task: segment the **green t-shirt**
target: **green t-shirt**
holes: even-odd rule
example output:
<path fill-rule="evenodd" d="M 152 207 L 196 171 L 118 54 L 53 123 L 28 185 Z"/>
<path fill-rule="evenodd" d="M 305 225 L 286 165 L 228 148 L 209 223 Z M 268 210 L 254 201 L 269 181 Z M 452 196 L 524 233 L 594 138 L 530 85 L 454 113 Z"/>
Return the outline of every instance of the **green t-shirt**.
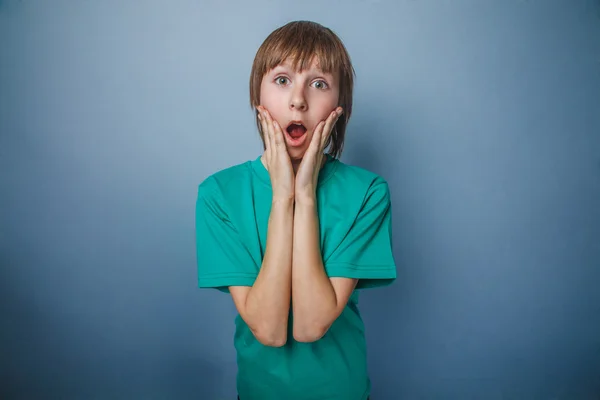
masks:
<path fill-rule="evenodd" d="M 253 335 L 239 314 L 235 319 L 236 331 L 234 339 L 238 364 L 237 389 L 241 400 L 367 400 L 371 386 L 367 368 L 366 347 L 363 322 L 358 309 L 358 294 L 355 290 L 341 315 L 322 338 L 312 343 L 295 342 L 292 333 L 293 316 L 290 309 L 288 341 L 284 346 L 276 348 L 262 345 Z M 228 293 L 228 286 L 252 286 L 261 266 L 267 240 L 267 229 L 272 200 L 272 190 L 268 172 L 259 158 L 222 170 L 209 177 L 200 184 L 196 209 L 196 235 L 199 288 L 215 288 Z M 327 161 L 320 172 L 317 195 L 321 251 L 328 277 L 359 278 L 357 290 L 390 284 L 396 277 L 396 268 L 392 252 L 390 195 L 387 183 L 383 178 L 362 168 L 348 165 L 327 155 Z"/>

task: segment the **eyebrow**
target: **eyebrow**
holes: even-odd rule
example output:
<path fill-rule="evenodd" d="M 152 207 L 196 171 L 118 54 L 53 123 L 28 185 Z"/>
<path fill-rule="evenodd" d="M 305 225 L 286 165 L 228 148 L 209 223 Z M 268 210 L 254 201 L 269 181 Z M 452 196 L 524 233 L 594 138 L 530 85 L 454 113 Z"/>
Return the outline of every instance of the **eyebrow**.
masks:
<path fill-rule="evenodd" d="M 285 62 L 285 63 L 277 65 L 277 66 L 273 68 L 273 71 L 278 71 L 276 70 L 282 69 L 291 70 L 295 72 L 299 72 L 288 62 Z M 315 73 L 320 75 L 333 77 L 334 73 L 328 73 L 317 67 L 314 70 Z M 314 71 L 311 68 L 310 71 Z"/>

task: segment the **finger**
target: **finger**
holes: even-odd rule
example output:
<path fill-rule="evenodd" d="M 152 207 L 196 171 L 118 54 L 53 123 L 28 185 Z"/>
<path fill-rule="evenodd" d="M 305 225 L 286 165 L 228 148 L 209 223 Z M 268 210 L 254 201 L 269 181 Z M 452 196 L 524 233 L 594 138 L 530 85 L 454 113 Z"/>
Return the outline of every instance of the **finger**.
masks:
<path fill-rule="evenodd" d="M 275 151 L 274 146 L 273 139 L 272 135 L 268 126 L 268 123 L 265 118 L 263 113 L 261 117 L 263 120 L 263 127 L 264 135 L 263 135 L 267 144 L 266 147 L 265 151 L 266 157 L 267 162 L 270 163 L 273 158 L 273 152 Z"/>
<path fill-rule="evenodd" d="M 271 152 L 272 152 L 276 151 L 277 143 L 277 141 L 274 134 L 274 130 L 273 121 L 271 117 L 269 112 L 264 108 L 262 110 L 263 114 L 263 118 L 265 121 L 267 133 L 269 137 L 270 144 L 270 148 Z"/>
<path fill-rule="evenodd" d="M 265 151 L 267 155 L 270 150 L 271 145 L 270 136 L 268 132 L 268 128 L 266 122 L 266 121 L 263 115 L 263 111 L 262 107 L 259 106 L 257 109 L 259 121 L 260 121 L 261 125 L 263 139 L 265 142 Z"/>
<path fill-rule="evenodd" d="M 325 122 L 325 126 L 323 128 L 323 133 L 321 134 L 320 147 L 322 150 L 327 140 L 331 134 L 331 130 L 337 121 L 338 117 L 337 109 L 331 113 Z"/>
<path fill-rule="evenodd" d="M 265 109 L 265 114 L 267 119 L 272 141 L 271 143 L 274 144 L 274 147 L 281 147 L 284 142 L 283 133 L 282 133 L 278 123 L 271 117 L 269 112 Z"/>
<path fill-rule="evenodd" d="M 311 138 L 311 143 L 309 144 L 308 153 L 313 154 L 318 152 L 319 148 L 319 144 L 321 143 L 323 134 L 323 130 L 325 125 L 325 121 L 321 121 L 314 130 L 312 140 Z"/>
<path fill-rule="evenodd" d="M 285 141 L 283 132 L 278 122 L 277 121 L 273 121 L 274 131 L 274 135 L 276 143 L 281 147 L 285 149 Z"/>
<path fill-rule="evenodd" d="M 323 150 L 331 143 L 331 137 L 338 121 L 339 121 L 339 119 L 343 113 L 343 108 L 339 107 L 333 112 L 335 112 L 335 116 L 329 128 L 326 132 L 327 134 L 323 136 L 321 146 Z"/>

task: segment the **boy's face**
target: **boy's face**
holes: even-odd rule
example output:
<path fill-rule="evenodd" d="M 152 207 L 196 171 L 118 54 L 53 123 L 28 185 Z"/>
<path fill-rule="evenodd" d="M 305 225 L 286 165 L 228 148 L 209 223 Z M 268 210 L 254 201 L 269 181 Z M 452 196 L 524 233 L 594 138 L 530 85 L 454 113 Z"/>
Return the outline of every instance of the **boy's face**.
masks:
<path fill-rule="evenodd" d="M 285 139 L 288 152 L 292 161 L 300 161 L 307 150 L 313 136 L 314 130 L 321 120 L 325 120 L 338 105 L 339 93 L 338 77 L 321 71 L 316 60 L 309 67 L 301 72 L 294 70 L 289 59 L 266 73 L 262 81 L 260 91 L 260 103 L 281 126 Z"/>

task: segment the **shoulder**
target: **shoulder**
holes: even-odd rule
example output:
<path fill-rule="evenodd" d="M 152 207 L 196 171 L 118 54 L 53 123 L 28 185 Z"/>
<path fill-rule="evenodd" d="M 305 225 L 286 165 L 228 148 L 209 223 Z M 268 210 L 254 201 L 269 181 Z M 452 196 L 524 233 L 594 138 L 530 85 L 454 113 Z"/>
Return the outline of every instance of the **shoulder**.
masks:
<path fill-rule="evenodd" d="M 337 160 L 338 165 L 335 173 L 335 177 L 339 182 L 343 182 L 346 189 L 357 194 L 361 193 L 366 197 L 365 200 L 372 195 L 376 195 L 389 199 L 389 188 L 388 183 L 385 178 L 378 174 L 362 167 L 345 163 Z"/>
<path fill-rule="evenodd" d="M 228 192 L 240 187 L 244 182 L 248 182 L 251 178 L 252 171 L 251 166 L 251 161 L 248 161 L 228 167 L 213 173 L 204 179 L 198 186 L 198 196 L 206 198 L 212 198 L 216 196 L 224 196 Z"/>

